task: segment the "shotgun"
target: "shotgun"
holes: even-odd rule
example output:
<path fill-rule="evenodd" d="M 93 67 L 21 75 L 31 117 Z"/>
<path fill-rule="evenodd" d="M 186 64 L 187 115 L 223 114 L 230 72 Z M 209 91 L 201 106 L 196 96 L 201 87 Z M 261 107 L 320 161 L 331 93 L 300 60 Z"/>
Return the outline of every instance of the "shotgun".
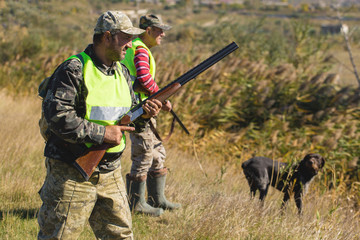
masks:
<path fill-rule="evenodd" d="M 156 99 L 163 103 L 171 96 L 177 92 L 181 87 L 215 64 L 234 51 L 240 47 L 234 42 L 233 42 L 221 50 L 202 62 L 198 65 L 179 77 L 175 80 L 164 87 L 154 94 L 150 96 L 144 101 L 135 106 L 127 113 L 120 118 L 117 124 L 120 125 L 127 125 L 133 122 L 144 113 L 142 106 L 146 101 L 146 100 L 155 98 Z M 95 170 L 97 166 L 103 157 L 107 149 L 112 145 L 105 143 L 100 145 L 94 145 L 88 149 L 88 151 L 82 156 L 77 159 L 73 164 L 79 171 L 87 182 Z"/>

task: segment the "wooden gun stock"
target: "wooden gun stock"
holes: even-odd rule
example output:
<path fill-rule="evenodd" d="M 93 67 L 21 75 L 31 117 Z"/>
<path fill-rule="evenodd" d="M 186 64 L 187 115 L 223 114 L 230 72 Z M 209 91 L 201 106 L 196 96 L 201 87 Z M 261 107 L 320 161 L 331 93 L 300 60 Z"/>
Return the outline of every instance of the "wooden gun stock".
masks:
<path fill-rule="evenodd" d="M 156 99 L 162 102 L 162 103 L 175 93 L 184 85 L 212 66 L 237 49 L 238 49 L 238 45 L 234 42 L 233 42 L 227 46 L 207 59 L 178 78 L 160 90 L 156 93 L 148 97 L 148 99 Z M 106 150 L 112 146 L 106 143 L 101 145 L 95 145 L 89 148 L 86 154 L 77 159 L 73 164 L 80 172 L 86 180 L 88 180 L 105 154 Z M 128 125 L 134 121 L 144 113 L 142 106 L 143 102 L 133 108 L 118 121 L 118 125 Z"/>
<path fill-rule="evenodd" d="M 147 99 L 151 99 L 154 98 L 162 102 L 163 103 L 171 96 L 176 92 L 177 92 L 181 85 L 181 84 L 176 82 L 174 83 L 163 91 L 161 91 L 161 93 L 155 96 L 151 96 Z M 149 92 L 137 81 L 139 80 L 135 80 L 134 85 L 133 87 L 135 92 L 136 92 L 145 93 L 143 94 L 149 95 Z"/>
<path fill-rule="evenodd" d="M 100 145 L 95 145 L 90 148 L 89 149 L 86 154 L 78 158 L 73 164 L 79 171 L 85 179 L 87 182 L 105 154 L 107 149 L 111 147 L 111 145 L 105 143 Z"/>

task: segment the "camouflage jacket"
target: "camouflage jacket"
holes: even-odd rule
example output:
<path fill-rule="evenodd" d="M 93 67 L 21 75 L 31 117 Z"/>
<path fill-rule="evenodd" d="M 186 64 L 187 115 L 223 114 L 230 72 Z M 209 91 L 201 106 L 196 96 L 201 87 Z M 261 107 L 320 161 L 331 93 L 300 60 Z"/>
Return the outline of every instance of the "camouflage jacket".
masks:
<path fill-rule="evenodd" d="M 83 66 L 77 58 L 64 61 L 55 71 L 51 77 L 44 100 L 42 105 L 44 114 L 52 134 L 46 143 L 44 154 L 47 157 L 71 163 L 84 153 L 87 149 L 84 143 L 102 144 L 104 139 L 105 127 L 84 119 L 86 112 L 86 107 L 85 100 L 88 93 L 84 83 L 82 70 Z M 95 54 L 92 44 L 85 49 L 85 54 L 89 55 L 94 63 L 100 71 L 109 76 L 114 75 L 116 67 L 116 64 L 110 67 L 106 66 Z M 118 160 L 121 154 L 106 154 L 99 165 L 100 169 L 114 170 L 120 163 Z M 126 79 L 130 79 L 130 75 L 128 69 L 122 64 L 123 73 Z"/>

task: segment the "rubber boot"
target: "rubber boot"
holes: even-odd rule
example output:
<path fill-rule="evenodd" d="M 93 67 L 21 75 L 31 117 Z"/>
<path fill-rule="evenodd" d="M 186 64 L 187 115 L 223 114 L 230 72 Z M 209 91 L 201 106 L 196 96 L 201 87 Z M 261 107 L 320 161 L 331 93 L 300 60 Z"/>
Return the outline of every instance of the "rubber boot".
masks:
<path fill-rule="evenodd" d="M 148 204 L 154 207 L 159 207 L 165 210 L 173 210 L 181 208 L 181 204 L 177 203 L 173 203 L 167 200 L 164 194 L 165 184 L 166 181 L 167 169 L 165 168 L 159 170 L 150 172 L 149 171 L 147 179 L 148 199 Z"/>
<path fill-rule="evenodd" d="M 151 206 L 147 203 L 145 199 L 146 179 L 146 174 L 145 176 L 136 178 L 137 177 L 131 177 L 128 173 L 126 176 L 126 185 L 127 193 L 129 197 L 129 203 L 130 209 L 132 212 L 144 214 L 149 215 L 156 217 L 160 216 L 163 212 L 163 208 L 155 208 Z"/>

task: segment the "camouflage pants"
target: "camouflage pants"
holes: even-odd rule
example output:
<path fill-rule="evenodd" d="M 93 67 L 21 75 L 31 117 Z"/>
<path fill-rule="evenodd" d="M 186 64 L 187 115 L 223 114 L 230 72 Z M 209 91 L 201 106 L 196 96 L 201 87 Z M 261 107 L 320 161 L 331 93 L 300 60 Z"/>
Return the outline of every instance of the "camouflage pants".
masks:
<path fill-rule="evenodd" d="M 38 215 L 38 221 L 40 228 L 38 235 L 38 239 L 77 239 L 81 233 L 86 222 L 88 220 L 93 231 L 98 239 L 133 239 L 131 217 L 124 184 L 121 174 L 121 168 L 105 173 L 95 172 L 89 180 L 85 181 L 78 171 L 72 166 L 66 163 L 52 159 L 46 159 L 47 176 L 43 185 L 39 193 L 43 202 Z"/>
<path fill-rule="evenodd" d="M 136 177 L 142 176 L 146 175 L 149 171 L 153 171 L 163 169 L 166 156 L 166 152 L 164 147 L 161 141 L 157 139 L 157 138 L 151 129 L 147 126 L 143 132 L 137 133 L 130 133 L 131 145 L 131 157 L 132 163 L 130 175 Z M 152 118 L 151 121 L 156 128 L 156 120 Z"/>

